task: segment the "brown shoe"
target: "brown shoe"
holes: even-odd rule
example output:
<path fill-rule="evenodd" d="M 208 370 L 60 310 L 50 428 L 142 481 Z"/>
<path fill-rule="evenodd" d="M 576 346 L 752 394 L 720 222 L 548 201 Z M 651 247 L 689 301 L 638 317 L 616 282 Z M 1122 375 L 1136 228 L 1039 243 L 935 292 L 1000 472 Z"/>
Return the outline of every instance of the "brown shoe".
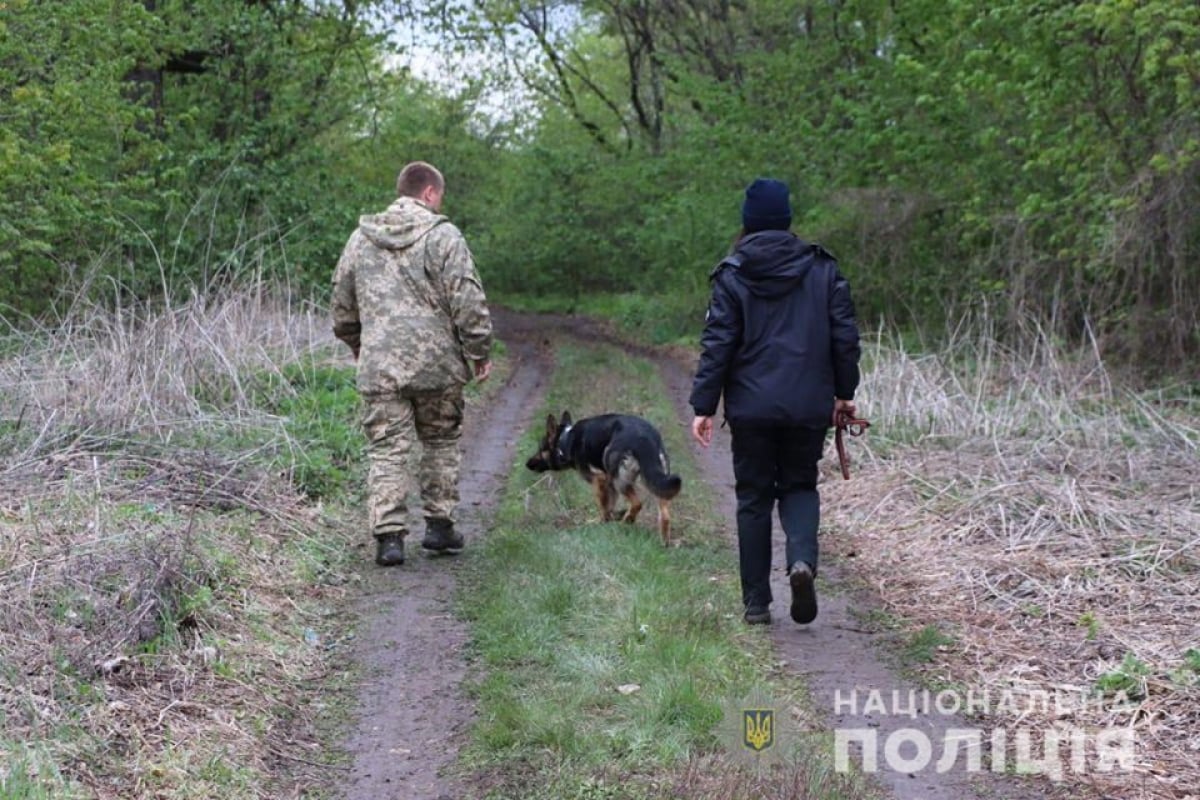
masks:
<path fill-rule="evenodd" d="M 376 534 L 377 547 L 375 561 L 377 565 L 385 567 L 403 564 L 405 559 L 404 550 L 403 534 L 395 533 Z"/>

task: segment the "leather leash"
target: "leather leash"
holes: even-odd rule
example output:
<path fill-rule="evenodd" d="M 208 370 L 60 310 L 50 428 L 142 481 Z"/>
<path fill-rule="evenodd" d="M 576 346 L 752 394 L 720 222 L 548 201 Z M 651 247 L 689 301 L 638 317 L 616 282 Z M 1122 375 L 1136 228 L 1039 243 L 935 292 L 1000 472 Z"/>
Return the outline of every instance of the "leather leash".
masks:
<path fill-rule="evenodd" d="M 835 439 L 842 475 L 845 480 L 850 480 L 850 458 L 845 446 L 844 437 L 846 433 L 853 437 L 861 436 L 871 426 L 868 420 L 855 418 L 845 411 L 839 411 L 835 419 Z"/>

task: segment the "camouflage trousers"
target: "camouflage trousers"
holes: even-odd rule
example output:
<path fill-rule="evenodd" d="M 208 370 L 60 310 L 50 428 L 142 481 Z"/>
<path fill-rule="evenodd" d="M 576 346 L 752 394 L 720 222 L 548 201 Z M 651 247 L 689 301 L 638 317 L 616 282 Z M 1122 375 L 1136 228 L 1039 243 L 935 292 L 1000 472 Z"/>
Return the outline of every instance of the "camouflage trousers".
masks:
<path fill-rule="evenodd" d="M 461 456 L 459 448 L 463 417 L 464 401 L 461 389 L 456 388 L 442 393 L 401 396 L 390 395 L 364 397 L 365 413 L 363 424 L 368 442 L 369 473 L 368 478 L 370 526 L 375 535 L 386 533 L 406 533 L 409 527 L 408 499 L 418 487 L 425 519 L 453 519 L 459 500 L 459 479 Z M 414 471 L 414 451 L 418 448 L 419 458 Z"/>

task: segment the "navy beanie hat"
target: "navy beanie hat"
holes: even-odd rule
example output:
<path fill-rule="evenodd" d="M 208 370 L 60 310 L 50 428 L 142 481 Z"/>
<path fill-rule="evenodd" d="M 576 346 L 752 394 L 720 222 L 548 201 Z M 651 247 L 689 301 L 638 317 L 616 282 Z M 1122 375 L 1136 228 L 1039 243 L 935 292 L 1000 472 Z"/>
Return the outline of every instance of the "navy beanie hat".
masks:
<path fill-rule="evenodd" d="M 747 233 L 765 230 L 789 230 L 792 219 L 792 212 L 789 200 L 789 190 L 785 182 L 772 179 L 760 178 L 753 181 L 746 189 L 742 212 L 743 227 Z"/>

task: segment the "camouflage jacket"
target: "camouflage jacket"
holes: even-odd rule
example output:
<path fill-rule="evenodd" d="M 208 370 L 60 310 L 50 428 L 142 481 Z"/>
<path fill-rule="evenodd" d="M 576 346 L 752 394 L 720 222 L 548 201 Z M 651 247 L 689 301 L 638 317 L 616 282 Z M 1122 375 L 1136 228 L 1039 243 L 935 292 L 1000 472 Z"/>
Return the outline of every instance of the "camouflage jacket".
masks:
<path fill-rule="evenodd" d="M 468 362 L 488 359 L 492 343 L 492 327 L 483 289 L 463 235 L 449 220 L 413 198 L 401 197 L 381 214 L 361 216 L 358 228 L 350 237 L 339 260 L 333 280 L 332 309 L 334 334 L 349 345 L 358 359 L 357 387 L 362 394 L 391 394 L 442 390 L 467 383 L 472 375 Z"/>

